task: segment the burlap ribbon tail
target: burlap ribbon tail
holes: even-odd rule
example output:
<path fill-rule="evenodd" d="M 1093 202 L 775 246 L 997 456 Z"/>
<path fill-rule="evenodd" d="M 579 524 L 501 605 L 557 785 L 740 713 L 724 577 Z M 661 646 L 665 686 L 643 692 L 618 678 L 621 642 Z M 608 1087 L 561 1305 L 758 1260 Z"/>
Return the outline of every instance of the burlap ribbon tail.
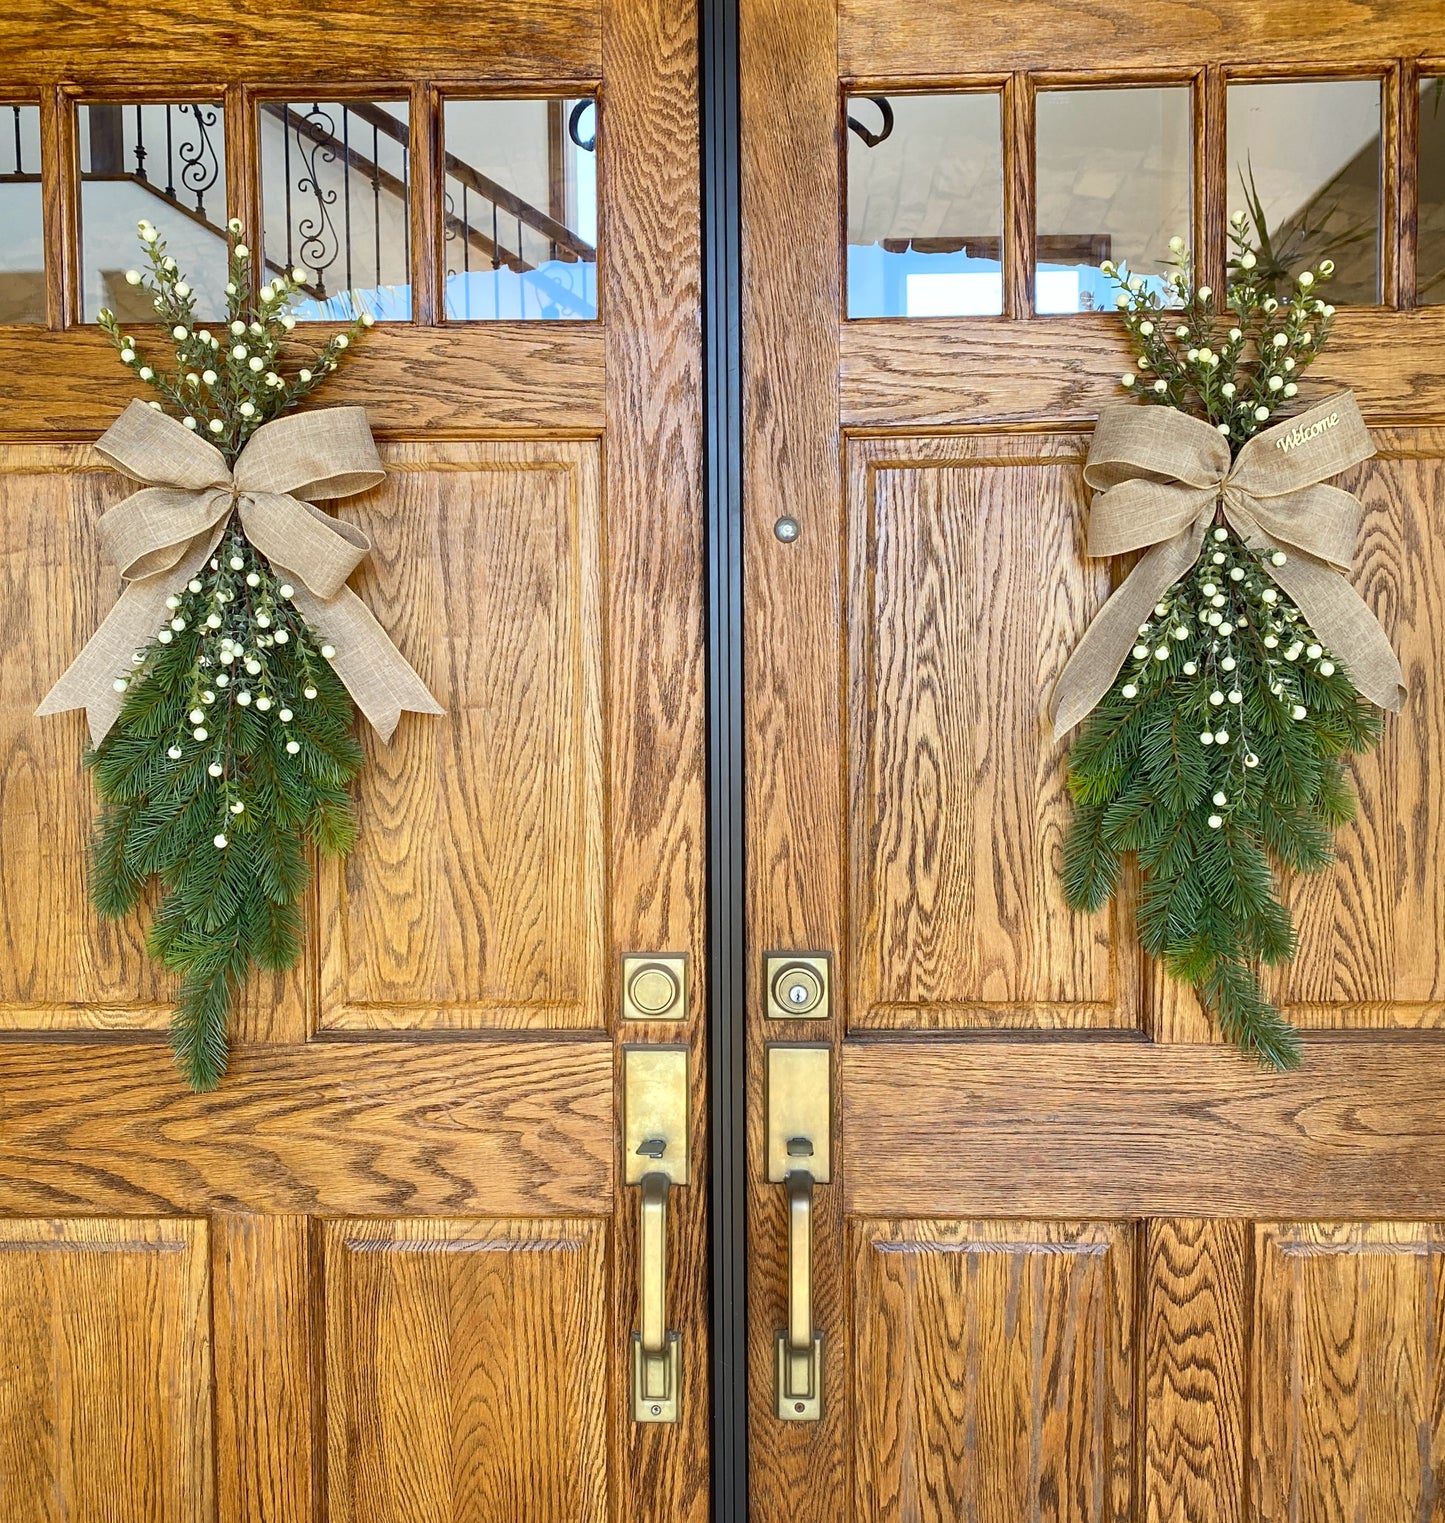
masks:
<path fill-rule="evenodd" d="M 1081 721 L 1106 694 L 1164 592 L 1192 569 L 1217 512 L 1249 547 L 1267 557 L 1280 550 L 1285 560 L 1266 569 L 1365 697 L 1385 710 L 1398 711 L 1406 692 L 1398 660 L 1375 616 L 1343 576 L 1352 560 L 1361 507 L 1355 496 L 1325 481 L 1375 453 L 1353 394 L 1345 391 L 1247 440 L 1232 462 L 1228 443 L 1211 424 L 1167 407 L 1127 406 L 1106 410 L 1098 421 L 1083 476 L 1094 491 L 1086 548 L 1091 557 L 1112 557 L 1145 550 L 1137 565 L 1096 616 L 1059 677 L 1050 705 L 1056 740 Z"/>
<path fill-rule="evenodd" d="M 100 517 L 101 540 L 125 581 L 121 596 L 99 628 L 36 711 L 40 716 L 85 707 L 92 740 L 97 746 L 115 722 L 123 701 L 114 681 L 132 669 L 132 654 L 146 646 L 170 616 L 165 599 L 182 590 L 215 552 L 234 508 L 249 540 L 270 562 L 278 577 L 294 586 L 294 607 L 336 651 L 331 665 L 383 742 L 389 740 L 403 710 L 440 715 L 444 711 L 346 580 L 371 547 L 361 530 L 318 509 L 313 502 L 342 498 L 375 486 L 385 477 L 362 407 L 343 407 L 286 415 L 257 429 L 231 469 L 215 446 L 139 400 L 133 401 L 95 446 L 108 463 L 143 487 Z"/>

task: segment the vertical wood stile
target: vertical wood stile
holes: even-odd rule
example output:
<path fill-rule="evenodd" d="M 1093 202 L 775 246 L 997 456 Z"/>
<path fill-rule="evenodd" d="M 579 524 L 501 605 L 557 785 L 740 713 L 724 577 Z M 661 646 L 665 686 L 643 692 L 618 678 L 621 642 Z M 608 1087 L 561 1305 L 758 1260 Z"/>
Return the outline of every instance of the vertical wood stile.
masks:
<path fill-rule="evenodd" d="M 411 242 L 412 322 L 428 326 L 442 320 L 441 294 L 445 280 L 445 247 L 443 203 L 441 97 L 439 90 L 425 83 L 417 83 L 409 91 L 410 172 L 409 185 Z"/>
<path fill-rule="evenodd" d="M 1036 104 L 1034 83 L 1027 73 L 1020 71 L 1010 76 L 1003 87 L 1003 163 L 1005 192 L 1003 252 L 1004 315 L 1023 320 L 1034 315 L 1034 272 L 1036 261 Z"/>
<path fill-rule="evenodd" d="M 1400 178 L 1404 168 L 1402 156 L 1404 144 L 1402 115 L 1403 110 L 1401 65 L 1397 64 L 1385 72 L 1381 80 L 1381 166 L 1382 186 L 1380 246 L 1380 301 L 1385 307 L 1398 308 L 1406 305 L 1400 258 L 1402 218 L 1404 193 Z"/>
<path fill-rule="evenodd" d="M 1420 134 L 1419 60 L 1405 58 L 1391 75 L 1396 102 L 1394 115 L 1393 170 L 1389 158 L 1386 163 L 1387 188 L 1393 184 L 1394 306 L 1404 310 L 1413 310 L 1417 303 L 1418 264 L 1418 181 Z"/>
<path fill-rule="evenodd" d="M 322 1345 L 312 1303 L 312 1263 L 307 1219 L 302 1215 L 270 1216 L 223 1213 L 211 1217 L 211 1289 L 215 1376 L 215 1414 L 219 1523 L 285 1523 L 312 1517 L 314 1497 L 313 1430 L 320 1414 L 313 1377 L 313 1355 Z"/>
<path fill-rule="evenodd" d="M 227 215 L 241 221 L 257 254 L 253 268 L 263 267 L 261 252 L 264 246 L 262 220 L 262 199 L 258 107 L 250 91 L 244 85 L 232 84 L 225 89 L 224 103 Z"/>
<path fill-rule="evenodd" d="M 66 91 L 60 87 L 43 90 L 40 99 L 40 133 L 46 309 L 46 325 L 51 329 L 62 329 L 78 316 L 78 188 L 79 166 L 74 133 L 74 105 Z"/>
<path fill-rule="evenodd" d="M 742 0 L 740 45 L 742 138 L 745 572 L 745 666 L 751 699 L 747 716 L 748 1142 L 750 1237 L 750 1443 L 754 1523 L 831 1523 L 846 1513 L 850 1394 L 841 1169 L 815 1195 L 813 1265 L 816 1323 L 824 1334 L 822 1418 L 816 1423 L 779 1422 L 775 1412 L 774 1332 L 785 1321 L 786 1239 L 783 1190 L 763 1181 L 764 1049 L 768 1040 L 832 1041 L 835 1125 L 849 973 L 844 935 L 846 762 L 839 676 L 846 625 L 842 586 L 842 483 L 838 366 L 842 300 L 838 240 L 841 203 L 836 0 Z M 765 951 L 790 950 L 834 950 L 832 1021 L 766 1022 L 760 981 Z M 776 539 L 772 526 L 784 514 L 799 521 L 801 536 L 789 545 Z"/>
<path fill-rule="evenodd" d="M 615 1032 L 620 955 L 629 951 L 689 952 L 689 1017 L 685 1026 L 631 1022 L 617 1034 L 614 1068 L 620 1117 L 621 1045 L 625 1042 L 686 1042 L 690 1048 L 691 1183 L 673 1193 L 668 1205 L 668 1323 L 682 1332 L 683 1395 L 679 1425 L 637 1424 L 631 1421 L 630 1331 L 637 1324 L 637 1192 L 619 1188 L 613 1217 L 614 1275 L 613 1426 L 620 1515 L 631 1523 L 702 1523 L 709 1509 L 708 1225 L 707 1050 L 703 1040 L 706 840 L 701 369 L 700 121 L 697 107 L 699 22 L 693 0 L 603 0 L 599 137 L 599 298 L 605 337 L 606 425 L 604 472 L 606 586 L 617 593 L 607 611 L 607 797 L 610 807 L 607 1011 Z"/>
<path fill-rule="evenodd" d="M 1226 132 L 1227 106 L 1227 84 L 1224 70 L 1218 65 L 1207 65 L 1196 87 L 1194 101 L 1195 120 L 1194 131 L 1197 159 L 1195 170 L 1199 225 L 1195 228 L 1193 242 L 1203 279 L 1217 290 L 1224 290 L 1229 189 Z"/>
<path fill-rule="evenodd" d="M 1143 1331 L 1139 1358 L 1145 1399 L 1142 1406 L 1143 1523 L 1245 1523 L 1246 1389 L 1250 1240 L 1247 1222 L 1162 1218 L 1148 1222 L 1144 1237 L 1142 1280 Z"/>

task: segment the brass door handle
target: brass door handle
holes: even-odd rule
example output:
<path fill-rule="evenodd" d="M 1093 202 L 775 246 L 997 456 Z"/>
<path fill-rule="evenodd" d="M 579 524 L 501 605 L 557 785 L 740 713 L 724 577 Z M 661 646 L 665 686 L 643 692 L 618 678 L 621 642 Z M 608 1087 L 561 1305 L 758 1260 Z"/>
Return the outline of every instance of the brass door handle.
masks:
<path fill-rule="evenodd" d="M 658 1374 L 654 1366 L 667 1353 L 666 1300 L 666 1207 L 671 1180 L 665 1173 L 653 1172 L 644 1176 L 640 1186 L 640 1219 L 639 1338 L 645 1376 Z M 656 1380 L 643 1382 L 658 1389 L 640 1392 L 644 1398 L 667 1394 Z"/>
<path fill-rule="evenodd" d="M 812 1213 L 814 1180 L 810 1171 L 799 1169 L 788 1173 L 785 1183 L 788 1206 L 788 1300 L 787 1343 L 790 1362 L 799 1358 L 811 1359 L 814 1337 L 812 1285 Z"/>

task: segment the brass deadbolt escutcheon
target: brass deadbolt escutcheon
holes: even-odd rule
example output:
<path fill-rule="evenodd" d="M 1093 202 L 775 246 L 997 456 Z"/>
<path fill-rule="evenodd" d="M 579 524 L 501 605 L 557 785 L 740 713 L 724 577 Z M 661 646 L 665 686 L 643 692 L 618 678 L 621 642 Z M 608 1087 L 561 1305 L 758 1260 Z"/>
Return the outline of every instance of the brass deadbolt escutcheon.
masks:
<path fill-rule="evenodd" d="M 765 958 L 765 976 L 768 1017 L 778 1019 L 827 1019 L 830 1012 L 830 956 L 826 954 L 768 953 Z"/>
<path fill-rule="evenodd" d="M 686 1015 L 687 987 L 687 954 L 644 955 L 627 953 L 622 961 L 623 1018 L 631 1020 L 683 1020 Z"/>

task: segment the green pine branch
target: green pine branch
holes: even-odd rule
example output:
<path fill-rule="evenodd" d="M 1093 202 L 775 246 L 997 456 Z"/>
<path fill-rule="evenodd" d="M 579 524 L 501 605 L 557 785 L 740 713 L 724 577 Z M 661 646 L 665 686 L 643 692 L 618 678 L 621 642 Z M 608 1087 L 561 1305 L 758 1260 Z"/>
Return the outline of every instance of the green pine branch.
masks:
<path fill-rule="evenodd" d="M 1065 840 L 1062 879 L 1067 902 L 1079 911 L 1096 911 L 1113 894 L 1128 856 L 1136 857 L 1141 881 L 1138 922 L 1141 944 L 1172 976 L 1190 985 L 1227 1038 L 1268 1066 L 1291 1069 L 1300 1063 L 1299 1036 L 1262 991 L 1260 967 L 1288 963 L 1295 954 L 1295 932 L 1277 884 L 1277 872 L 1316 873 L 1332 862 L 1333 832 L 1353 814 L 1355 799 L 1341 758 L 1368 750 L 1380 736 L 1379 718 L 1269 575 L 1269 565 L 1222 526 L 1214 528 L 1194 569 L 1163 596 L 1107 695 L 1086 720 L 1070 753 L 1068 782 L 1074 810 Z"/>
<path fill-rule="evenodd" d="M 252 970 L 280 971 L 294 965 L 302 949 L 302 901 L 310 879 L 308 845 L 339 856 L 351 848 L 356 829 L 347 787 L 362 764 L 351 699 L 329 663 L 329 649 L 290 603 L 290 591 L 233 522 L 218 554 L 172 601 L 172 618 L 135 660 L 117 723 L 88 759 L 103 804 L 91 845 L 91 897 L 99 914 L 115 919 L 132 913 L 152 876 L 159 879 L 162 893 L 147 939 L 152 957 L 181 978 L 171 1037 L 177 1064 L 193 1089 L 213 1089 L 226 1069 L 231 1011 Z"/>

